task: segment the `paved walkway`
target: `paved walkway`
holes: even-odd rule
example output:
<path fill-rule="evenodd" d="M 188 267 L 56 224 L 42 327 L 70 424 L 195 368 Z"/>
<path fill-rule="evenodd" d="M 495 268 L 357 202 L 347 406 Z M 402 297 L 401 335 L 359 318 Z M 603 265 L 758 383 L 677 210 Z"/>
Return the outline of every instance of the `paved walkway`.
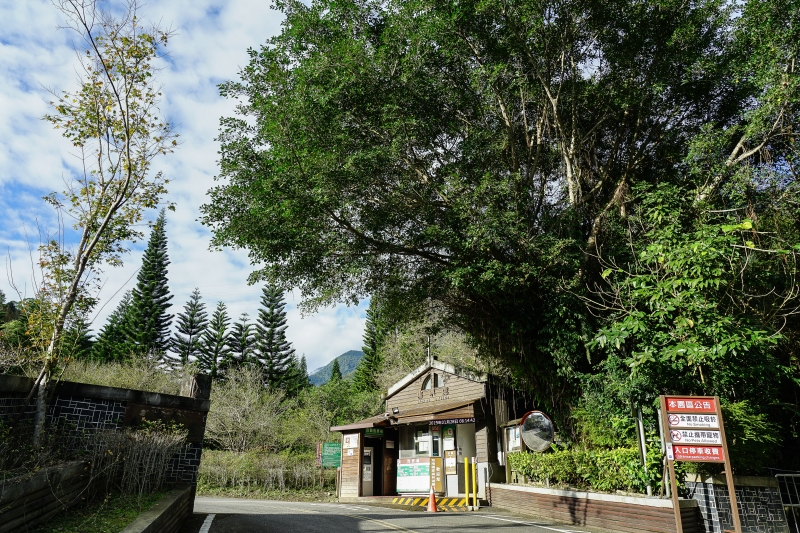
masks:
<path fill-rule="evenodd" d="M 326 503 L 307 503 L 223 498 L 197 497 L 195 503 L 195 515 L 191 525 L 187 525 L 183 533 L 317 533 L 344 532 L 375 533 L 419 533 L 495 531 L 506 533 L 586 533 L 588 529 L 578 528 L 518 517 L 490 509 L 477 512 L 431 514 L 418 511 L 410 511 L 366 505 Z"/>

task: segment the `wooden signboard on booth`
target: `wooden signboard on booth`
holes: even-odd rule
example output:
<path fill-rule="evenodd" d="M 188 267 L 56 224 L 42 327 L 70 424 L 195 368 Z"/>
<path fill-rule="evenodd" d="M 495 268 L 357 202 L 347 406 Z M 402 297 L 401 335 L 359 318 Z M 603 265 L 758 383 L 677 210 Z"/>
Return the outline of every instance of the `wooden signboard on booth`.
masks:
<path fill-rule="evenodd" d="M 675 476 L 674 462 L 679 461 L 724 463 L 734 525 L 736 533 L 742 533 L 730 462 L 718 397 L 682 396 L 661 396 L 660 398 L 663 427 L 665 431 L 665 444 L 677 533 L 683 533 L 679 501 Z"/>

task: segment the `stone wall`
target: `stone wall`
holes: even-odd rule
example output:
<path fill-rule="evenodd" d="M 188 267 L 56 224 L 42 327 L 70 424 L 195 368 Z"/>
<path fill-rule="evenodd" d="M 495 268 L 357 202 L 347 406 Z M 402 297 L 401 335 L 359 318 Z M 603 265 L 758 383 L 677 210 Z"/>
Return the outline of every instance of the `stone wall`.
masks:
<path fill-rule="evenodd" d="M 59 438 L 64 438 L 73 446 L 86 446 L 92 434 L 104 430 L 113 430 L 139 425 L 143 420 L 179 423 L 188 430 L 188 446 L 173 457 L 167 476 L 168 484 L 180 484 L 195 485 L 200 461 L 207 413 L 209 409 L 210 383 L 207 376 L 196 376 L 194 383 L 184 388 L 195 397 L 169 395 L 135 390 L 67 382 L 58 383 L 52 392 L 47 411 L 46 425 L 49 430 L 59 428 Z M 9 422 L 17 416 L 33 384 L 33 379 L 0 374 L 0 421 Z M 32 401 L 25 410 L 20 426 L 31 425 L 36 410 Z"/>
<path fill-rule="evenodd" d="M 79 503 L 88 497 L 91 481 L 88 464 L 80 461 L 48 468 L 36 472 L 5 480 L 0 485 L 0 533 L 7 533 L 27 531 L 34 526 L 44 523 L 53 516 Z"/>
<path fill-rule="evenodd" d="M 734 476 L 734 483 L 743 533 L 788 533 L 789 529 L 781 500 L 778 484 L 776 478 L 762 477 Z M 731 512 L 730 498 L 724 474 L 719 476 L 704 478 L 697 476 L 688 476 L 686 484 L 690 496 L 697 501 L 702 515 L 706 533 L 721 533 L 725 530 L 733 530 L 733 520 Z"/>

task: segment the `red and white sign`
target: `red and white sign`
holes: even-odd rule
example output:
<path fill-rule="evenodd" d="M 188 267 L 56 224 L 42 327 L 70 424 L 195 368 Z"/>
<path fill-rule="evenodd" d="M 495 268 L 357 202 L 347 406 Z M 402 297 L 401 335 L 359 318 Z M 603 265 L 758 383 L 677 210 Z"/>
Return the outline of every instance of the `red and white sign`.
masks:
<path fill-rule="evenodd" d="M 717 414 L 717 406 L 715 400 L 711 398 L 683 397 L 666 397 L 666 408 L 668 413 L 676 412 L 689 413 L 706 413 Z"/>
<path fill-rule="evenodd" d="M 717 414 L 711 415 L 703 414 L 697 415 L 672 413 L 668 415 L 668 423 L 671 428 L 710 428 L 714 429 L 719 428 L 719 422 Z"/>
<path fill-rule="evenodd" d="M 693 430 L 672 429 L 670 432 L 671 441 L 675 444 L 701 444 L 722 445 L 721 434 L 719 431 Z"/>
<path fill-rule="evenodd" d="M 722 446 L 695 446 L 681 445 L 674 443 L 672 447 L 675 459 L 679 461 L 710 462 L 724 462 L 724 455 Z"/>

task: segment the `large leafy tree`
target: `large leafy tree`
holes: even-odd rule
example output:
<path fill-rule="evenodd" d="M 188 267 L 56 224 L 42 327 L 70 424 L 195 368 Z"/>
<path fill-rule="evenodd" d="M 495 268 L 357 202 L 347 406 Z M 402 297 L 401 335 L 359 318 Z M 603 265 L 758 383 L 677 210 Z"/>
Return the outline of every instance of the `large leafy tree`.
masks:
<path fill-rule="evenodd" d="M 262 289 L 261 305 L 255 327 L 255 354 L 261 365 L 264 376 L 265 383 L 275 387 L 283 387 L 287 378 L 287 372 L 294 357 L 295 350 L 286 339 L 285 332 L 287 328 L 285 307 L 282 290 L 273 285 L 268 285 Z"/>
<path fill-rule="evenodd" d="M 141 267 L 137 275 L 137 283 L 132 291 L 130 308 L 126 316 L 124 325 L 129 352 L 158 356 L 162 355 L 169 349 L 171 315 L 167 313 L 172 297 L 168 288 L 167 268 L 170 263 L 167 252 L 166 219 L 164 210 L 162 209 L 153 227 L 143 258 Z"/>
<path fill-rule="evenodd" d="M 254 263 L 265 265 L 253 276 L 301 288 L 307 307 L 376 294 L 385 299 L 387 312 L 417 312 L 430 301 L 442 306 L 444 321 L 469 333 L 471 338 L 509 364 L 527 369 L 543 402 L 554 403 L 566 393 L 562 378 L 583 364 L 588 325 L 583 306 L 572 295 L 599 271 L 587 251 L 603 244 L 608 216 L 626 212 L 632 185 L 642 181 L 677 178 L 690 141 L 708 124 L 729 125 L 750 95 L 730 78 L 730 30 L 735 17 L 720 1 L 638 3 L 629 1 L 564 3 L 546 0 L 442 2 L 428 0 L 365 2 L 320 0 L 309 5 L 291 1 L 280 4 L 287 15 L 283 32 L 252 55 L 239 80 L 223 84 L 222 95 L 240 100 L 239 116 L 222 119 L 221 177 L 227 182 L 211 191 L 204 221 L 214 228 L 216 244 L 248 248 Z"/>
<path fill-rule="evenodd" d="M 198 357 L 198 366 L 213 378 L 218 377 L 220 369 L 224 369 L 229 361 L 231 350 L 229 346 L 231 333 L 230 322 L 226 305 L 222 302 L 218 302 L 217 306 L 201 339 L 200 353 Z"/>
<path fill-rule="evenodd" d="M 203 336 L 206 330 L 208 323 L 207 313 L 200 293 L 199 288 L 195 288 L 185 306 L 183 312 L 177 314 L 177 330 L 173 336 L 171 349 L 175 356 L 170 358 L 172 362 L 185 366 L 199 357 L 201 353 Z"/>

